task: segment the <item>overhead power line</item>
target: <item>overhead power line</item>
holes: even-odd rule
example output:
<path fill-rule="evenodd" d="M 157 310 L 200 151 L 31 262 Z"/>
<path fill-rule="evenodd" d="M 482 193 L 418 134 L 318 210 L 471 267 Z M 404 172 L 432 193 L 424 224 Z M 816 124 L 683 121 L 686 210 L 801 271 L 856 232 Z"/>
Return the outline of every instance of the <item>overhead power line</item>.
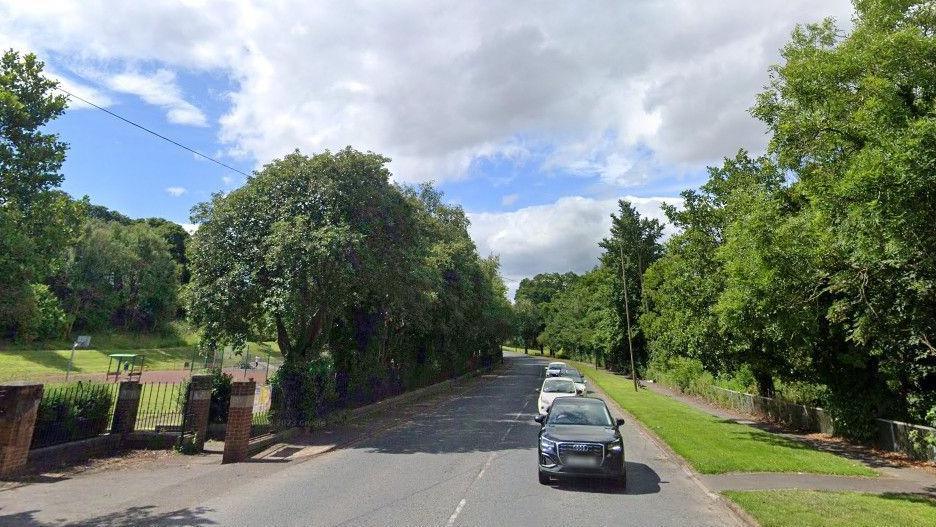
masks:
<path fill-rule="evenodd" d="M 83 102 L 116 118 L 142 130 L 172 144 L 223 167 L 247 177 L 251 175 L 222 162 L 161 134 L 142 125 L 128 119 L 93 102 L 72 93 L 60 87 L 55 88 L 68 96 Z"/>

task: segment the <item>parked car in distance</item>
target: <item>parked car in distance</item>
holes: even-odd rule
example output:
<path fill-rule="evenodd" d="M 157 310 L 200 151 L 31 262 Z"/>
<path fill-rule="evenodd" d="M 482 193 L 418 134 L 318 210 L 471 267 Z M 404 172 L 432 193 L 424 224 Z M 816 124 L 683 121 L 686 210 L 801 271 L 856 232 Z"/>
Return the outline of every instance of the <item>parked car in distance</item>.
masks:
<path fill-rule="evenodd" d="M 544 381 L 540 391 L 538 402 L 538 409 L 540 414 L 545 414 L 551 405 L 557 398 L 566 397 L 573 397 L 579 394 L 572 379 L 560 377 L 547 377 Z"/>
<path fill-rule="evenodd" d="M 572 379 L 575 384 L 578 391 L 581 396 L 587 394 L 587 390 L 586 381 L 585 377 L 576 369 L 567 367 L 567 368 L 563 370 L 560 376 Z"/>
<path fill-rule="evenodd" d="M 546 377 L 555 377 L 560 376 L 561 372 L 568 366 L 563 362 L 551 362 L 546 368 Z"/>
<path fill-rule="evenodd" d="M 619 429 L 624 419 L 613 420 L 605 403 L 600 399 L 588 397 L 566 397 L 555 400 L 545 415 L 539 415 L 534 419 L 542 425 L 539 435 L 538 458 L 538 476 L 540 484 L 549 484 L 552 477 L 593 477 L 613 480 L 621 486 L 626 486 L 625 456 L 623 442 Z"/>

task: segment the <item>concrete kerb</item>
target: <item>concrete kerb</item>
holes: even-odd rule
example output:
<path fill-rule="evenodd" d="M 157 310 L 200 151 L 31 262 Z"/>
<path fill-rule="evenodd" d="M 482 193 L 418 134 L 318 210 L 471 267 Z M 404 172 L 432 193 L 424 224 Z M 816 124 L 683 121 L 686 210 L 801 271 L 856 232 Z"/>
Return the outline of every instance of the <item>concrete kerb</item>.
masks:
<path fill-rule="evenodd" d="M 588 384 L 593 392 L 601 398 L 610 406 L 617 410 L 633 423 L 640 434 L 656 446 L 670 459 L 683 470 L 694 484 L 714 501 L 720 503 L 733 513 L 738 520 L 752 527 L 759 527 L 759 523 L 749 514 L 732 501 L 708 486 L 700 477 L 699 473 L 683 457 L 678 454 L 652 431 L 648 428 L 603 391 L 594 381 Z M 584 367 L 579 370 L 584 372 Z"/>

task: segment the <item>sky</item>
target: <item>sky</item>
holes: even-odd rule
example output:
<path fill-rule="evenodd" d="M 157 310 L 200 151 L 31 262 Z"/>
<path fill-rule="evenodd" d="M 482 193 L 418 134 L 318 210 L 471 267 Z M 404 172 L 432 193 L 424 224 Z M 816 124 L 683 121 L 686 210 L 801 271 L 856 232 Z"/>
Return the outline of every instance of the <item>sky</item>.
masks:
<path fill-rule="evenodd" d="M 420 2 L 404 1 L 188 1 L 166 2 L 0 0 L 0 47 L 35 52 L 65 89 L 247 173 L 295 149 L 308 153 L 351 146 L 388 155 L 394 179 L 401 183 L 435 182 L 450 202 L 462 205 L 472 221 L 471 232 L 481 255 L 498 254 L 511 295 L 521 279 L 542 272 L 586 271 L 594 266 L 619 198 L 630 199 L 641 214 L 662 219 L 660 202 L 679 203 L 678 192 L 704 183 L 707 167 L 743 148 L 756 153 L 765 150 L 765 128 L 747 113 L 795 25 L 833 17 L 846 28 L 853 12 L 849 0 L 676 0 Z M 81 102 L 74 100 L 66 114 L 49 126 L 70 144 L 62 189 L 133 217 L 163 217 L 187 225 L 192 205 L 244 184 L 246 177 L 162 141 Z"/>

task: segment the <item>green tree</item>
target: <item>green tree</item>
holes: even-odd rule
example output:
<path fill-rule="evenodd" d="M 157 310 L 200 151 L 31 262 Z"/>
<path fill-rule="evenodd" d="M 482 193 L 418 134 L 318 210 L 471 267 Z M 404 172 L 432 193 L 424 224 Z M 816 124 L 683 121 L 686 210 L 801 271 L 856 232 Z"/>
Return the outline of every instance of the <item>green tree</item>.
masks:
<path fill-rule="evenodd" d="M 528 336 L 532 339 L 528 343 L 540 342 L 540 351 L 543 351 L 543 342 L 539 337 L 546 329 L 549 305 L 555 296 L 568 288 L 578 277 L 575 273 L 569 272 L 565 273 L 544 273 L 538 274 L 531 278 L 522 279 L 515 294 L 515 302 L 529 302 L 533 308 L 528 312 L 529 318 Z M 551 353 L 555 351 L 551 349 Z"/>
<path fill-rule="evenodd" d="M 659 258 L 662 253 L 662 247 L 659 242 L 662 235 L 662 224 L 656 219 L 642 218 L 630 202 L 620 199 L 618 213 L 611 216 L 612 223 L 610 236 L 602 240 L 600 244 L 604 251 L 601 257 L 602 266 L 612 269 L 616 269 L 613 300 L 619 322 L 616 333 L 619 339 L 607 359 L 607 364 L 611 369 L 620 370 L 630 363 L 628 346 L 633 345 L 635 362 L 645 364 L 647 360 L 645 338 L 639 324 L 639 315 L 647 309 L 643 300 L 643 275 L 646 268 Z M 631 342 L 628 341 L 628 329 L 631 333 Z"/>
<path fill-rule="evenodd" d="M 936 401 L 936 349 L 931 342 L 936 329 L 936 196 L 933 162 L 936 143 L 936 73 L 930 65 L 936 54 L 936 14 L 930 2 L 863 0 L 855 3 L 854 31 L 844 36 L 830 20 L 798 28 L 782 53 L 784 62 L 773 70 L 769 88 L 759 96 L 753 113 L 768 125 L 772 134 L 770 148 L 782 168 L 797 173 L 797 187 L 815 210 L 816 222 L 826 228 L 830 236 L 825 250 L 831 263 L 824 269 L 827 279 L 822 290 L 829 305 L 826 315 L 832 333 L 841 332 L 845 342 L 830 342 L 825 369 L 830 383 L 845 401 L 856 388 L 868 393 L 886 391 L 887 384 L 896 387 L 895 405 L 910 403 L 906 410 L 918 420 Z"/>
<path fill-rule="evenodd" d="M 560 349 L 572 356 L 587 360 L 598 360 L 610 357 L 619 341 L 617 334 L 618 326 L 618 318 L 614 301 L 615 270 L 605 266 L 599 266 L 577 279 L 553 298 L 548 306 L 546 327 L 541 338 L 552 349 Z"/>
<path fill-rule="evenodd" d="M 188 258 L 186 253 L 186 249 L 190 236 L 188 232 L 180 225 L 174 222 L 161 218 L 148 218 L 144 220 L 137 220 L 137 222 L 144 223 L 150 227 L 161 237 L 165 240 L 168 245 L 170 254 L 172 258 L 179 268 L 179 279 L 182 284 L 188 283 L 190 275 L 188 268 Z"/>
<path fill-rule="evenodd" d="M 64 96 L 53 93 L 57 83 L 42 75 L 44 64 L 31 54 L 22 55 L 12 50 L 4 53 L 0 61 L 0 332 L 15 334 L 20 326 L 31 325 L 37 304 L 31 284 L 43 281 L 60 263 L 64 248 L 76 235 L 82 213 L 82 203 L 72 201 L 63 193 L 55 190 L 62 180 L 60 171 L 68 145 L 58 140 L 58 135 L 42 131 L 45 125 L 63 113 L 66 105 Z"/>
<path fill-rule="evenodd" d="M 536 306 L 529 300 L 525 298 L 521 298 L 516 300 L 513 307 L 515 327 L 514 329 L 516 340 L 522 344 L 525 353 L 527 353 L 529 348 L 535 345 L 537 337 L 541 330 L 542 324 L 541 320 L 542 316 L 537 310 Z"/>
<path fill-rule="evenodd" d="M 115 222 L 104 222 L 92 219 L 87 221 L 75 246 L 69 249 L 66 262 L 51 281 L 74 325 L 82 330 L 102 330 L 115 327 L 131 330 L 153 331 L 162 329 L 175 315 L 179 285 L 178 280 L 178 268 L 171 256 L 168 245 L 160 233 L 145 224 L 135 223 L 125 225 Z"/>
<path fill-rule="evenodd" d="M 347 149 L 334 153 L 327 152 L 310 157 L 297 152 L 268 164 L 242 187 L 196 207 L 192 219 L 201 226 L 192 239 L 190 297 L 190 311 L 193 321 L 203 329 L 205 343 L 212 348 L 227 344 L 242 349 L 251 333 L 251 322 L 267 313 L 273 319 L 278 345 L 287 362 L 303 363 L 318 357 L 336 320 L 357 296 L 375 294 L 368 286 L 392 283 L 397 272 L 392 265 L 404 259 L 395 253 L 405 251 L 406 244 L 394 247 L 391 241 L 407 217 L 398 213 L 405 205 L 401 195 L 392 191 L 384 156 Z"/>

